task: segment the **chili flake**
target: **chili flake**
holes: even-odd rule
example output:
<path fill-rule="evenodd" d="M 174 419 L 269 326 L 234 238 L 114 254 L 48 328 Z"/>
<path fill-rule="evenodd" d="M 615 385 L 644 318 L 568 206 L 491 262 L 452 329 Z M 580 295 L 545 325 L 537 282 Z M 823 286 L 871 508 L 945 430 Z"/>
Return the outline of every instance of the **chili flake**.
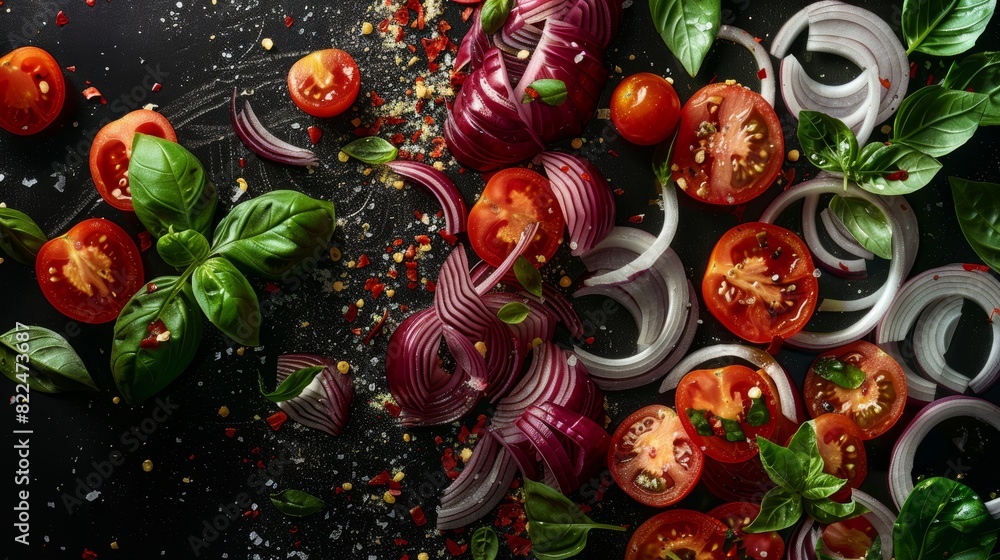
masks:
<path fill-rule="evenodd" d="M 56 16 L 56 23 L 58 27 L 63 27 L 69 23 L 69 19 L 61 9 Z"/>
<path fill-rule="evenodd" d="M 275 431 L 279 430 L 288 418 L 287 414 L 283 411 L 279 411 L 274 414 L 270 416 L 266 419 L 267 422 L 271 427 Z"/>

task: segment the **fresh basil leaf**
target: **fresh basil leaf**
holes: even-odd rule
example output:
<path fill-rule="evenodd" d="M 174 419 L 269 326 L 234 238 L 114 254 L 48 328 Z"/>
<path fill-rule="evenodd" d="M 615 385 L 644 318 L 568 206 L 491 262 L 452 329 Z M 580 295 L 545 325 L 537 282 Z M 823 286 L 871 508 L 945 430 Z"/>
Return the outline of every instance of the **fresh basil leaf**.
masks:
<path fill-rule="evenodd" d="M 881 550 L 881 535 L 876 535 L 873 541 L 871 546 L 865 556 L 865 560 L 882 560 L 883 556 Z"/>
<path fill-rule="evenodd" d="M 27 384 L 31 391 L 50 393 L 74 391 L 94 391 L 98 390 L 84 364 L 72 347 L 61 335 L 45 327 L 20 325 L 0 336 L 0 369 L 6 377 L 19 384 Z"/>
<path fill-rule="evenodd" d="M 888 219 L 877 206 L 861 198 L 836 195 L 829 201 L 829 208 L 861 245 L 880 257 L 888 260 L 892 259 L 892 229 Z"/>
<path fill-rule="evenodd" d="M 805 466 L 805 477 L 807 481 L 812 477 L 822 472 L 824 467 L 824 463 L 819 452 L 817 437 L 815 430 L 815 422 L 811 420 L 801 424 L 789 442 L 787 448 L 798 456 Z"/>
<path fill-rule="evenodd" d="M 48 240 L 40 228 L 27 214 L 11 208 L 0 207 L 0 250 L 18 262 L 30 266 L 34 266 L 37 253 Z"/>
<path fill-rule="evenodd" d="M 592 529 L 604 529 L 624 532 L 625 527 L 595 523 L 581 511 L 579 507 L 558 491 L 544 484 L 524 478 L 524 508 L 528 523 L 528 532 L 532 545 L 532 553 L 540 560 L 561 560 L 579 554 L 586 546 L 588 532 Z"/>
<path fill-rule="evenodd" d="M 811 517 L 818 522 L 826 524 L 844 520 L 861 514 L 867 511 L 864 507 L 852 500 L 845 503 L 836 502 L 824 497 L 823 499 L 806 500 L 805 505 L 806 513 Z"/>
<path fill-rule="evenodd" d="M 334 205 L 330 202 L 313 198 L 289 189 L 270 192 L 238 205 L 221 221 L 215 232 L 212 252 L 226 257 L 244 269 L 273 280 L 281 279 L 286 275 L 302 272 L 300 266 L 309 259 L 314 260 L 313 264 L 324 256 L 336 226 Z"/>
<path fill-rule="evenodd" d="M 976 493 L 963 484 L 943 477 L 930 477 L 916 484 L 902 506 L 893 527 L 893 552 L 896 558 L 911 560 L 925 560 L 960 557 L 964 553 L 966 558 L 981 558 L 989 554 L 997 540 L 997 528 L 986 507 Z"/>
<path fill-rule="evenodd" d="M 690 76 L 694 77 L 698 72 L 716 38 L 721 22 L 721 0 L 649 0 L 649 6 L 653 24 L 670 51 L 676 56 Z"/>
<path fill-rule="evenodd" d="M 477 529 L 473 534 L 470 543 L 471 553 L 473 560 L 494 560 L 499 552 L 499 540 L 495 531 L 491 527 L 483 526 Z"/>
<path fill-rule="evenodd" d="M 808 161 L 819 169 L 835 172 L 845 173 L 851 169 L 858 155 L 859 148 L 857 139 L 852 131 L 840 120 L 820 112 L 812 111 L 800 111 L 797 134 L 802 150 Z"/>
<path fill-rule="evenodd" d="M 513 7 L 514 0 L 485 0 L 480 11 L 480 21 L 483 32 L 488 35 L 492 35 L 500 30 L 506 22 Z"/>
<path fill-rule="evenodd" d="M 204 235 L 194 230 L 184 230 L 176 233 L 171 226 L 167 234 L 159 238 L 156 245 L 157 251 L 167 264 L 176 268 L 184 268 L 207 257 L 210 251 L 210 245 Z"/>
<path fill-rule="evenodd" d="M 274 493 L 270 494 L 270 500 L 275 507 L 284 514 L 288 516 L 299 517 L 306 516 L 320 511 L 326 507 L 326 504 L 320 499 L 306 492 L 292 489 L 287 489 L 279 493 Z"/>
<path fill-rule="evenodd" d="M 938 160 L 916 149 L 901 143 L 892 143 L 888 145 L 880 142 L 872 142 L 862 148 L 854 168 L 849 175 L 862 189 L 876 194 L 889 196 L 908 194 L 928 185 L 943 165 Z"/>
<path fill-rule="evenodd" d="M 133 142 L 129 165 L 129 178 L 135 214 L 155 239 L 167 234 L 171 225 L 177 231 L 191 229 L 208 236 L 218 199 L 215 187 L 208 179 L 202 165 L 194 155 L 179 144 L 153 136 L 136 133 Z"/>
<path fill-rule="evenodd" d="M 498 311 L 497 315 L 500 320 L 508 324 L 514 325 L 522 323 L 530 314 L 530 308 L 521 302 L 509 302 L 501 307 Z"/>
<path fill-rule="evenodd" d="M 924 87 L 907 96 L 900 105 L 895 117 L 892 143 L 903 143 L 933 157 L 940 157 L 946 155 L 962 145 L 972 137 L 978 127 L 987 105 L 987 95 L 949 89 L 936 85 Z"/>
<path fill-rule="evenodd" d="M 822 356 L 816 360 L 812 366 L 812 372 L 824 379 L 832 382 L 840 387 L 848 389 L 855 389 L 859 387 L 863 384 L 867 377 L 864 371 L 853 364 L 841 361 L 834 356 Z"/>
<path fill-rule="evenodd" d="M 902 30 L 908 46 L 907 53 L 920 52 L 937 56 L 951 56 L 960 54 L 973 46 L 985 29 L 995 9 L 996 0 L 904 0 L 901 17 Z"/>
<path fill-rule="evenodd" d="M 750 426 L 761 426 L 769 422 L 771 418 L 770 412 L 764 401 L 764 397 L 759 397 L 751 399 L 751 407 L 747 413 L 746 420 Z"/>
<path fill-rule="evenodd" d="M 557 79 L 540 79 L 531 83 L 526 89 L 522 99 L 522 103 L 530 103 L 536 101 L 540 101 L 546 105 L 557 106 L 566 101 L 568 94 L 565 82 Z"/>
<path fill-rule="evenodd" d="M 1000 271 L 1000 184 L 970 181 L 956 177 L 949 177 L 958 221 L 966 240 L 983 261 L 996 271 Z"/>
<path fill-rule="evenodd" d="M 526 291 L 538 297 L 543 297 L 543 287 L 541 275 L 537 268 L 530 263 L 524 256 L 520 256 L 514 262 L 513 269 L 517 280 Z"/>
<path fill-rule="evenodd" d="M 788 492 L 795 493 L 801 491 L 805 481 L 807 462 L 796 453 L 765 438 L 757 436 L 756 440 L 758 445 L 761 462 L 770 479 L 781 488 Z"/>
<path fill-rule="evenodd" d="M 398 150 L 394 145 L 382 138 L 375 136 L 368 136 L 356 140 L 342 147 L 341 150 L 348 155 L 365 163 L 370 164 L 380 164 L 389 162 L 395 160 L 398 155 Z"/>
<path fill-rule="evenodd" d="M 214 257 L 198 265 L 192 275 L 193 294 L 199 306 L 209 321 L 229 337 L 241 345 L 254 347 L 259 345 L 259 334 L 262 318 L 257 297 L 245 276 L 229 261 L 220 257 Z"/>
<path fill-rule="evenodd" d="M 761 509 L 757 516 L 749 525 L 744 528 L 745 533 L 760 533 L 772 531 L 779 531 L 792 526 L 798 521 L 802 514 L 802 498 L 796 493 L 785 489 L 779 486 L 771 489 L 764 495 L 760 505 Z"/>
<path fill-rule="evenodd" d="M 274 403 L 278 403 L 293 399 L 299 396 L 304 389 L 314 380 L 317 375 L 325 369 L 325 366 L 309 366 L 296 371 L 287 376 L 277 388 L 272 392 L 268 393 L 264 388 L 262 379 L 258 378 L 261 394 Z"/>
<path fill-rule="evenodd" d="M 186 278 L 169 276 L 156 278 L 132 297 L 123 309 L 115 324 L 111 358 L 111 366 L 116 385 L 127 402 L 137 404 L 146 400 L 167 386 L 184 371 L 194 358 L 202 337 L 203 329 L 203 317 Z M 169 338 L 159 342 L 151 339 L 151 335 L 161 322 Z"/>
<path fill-rule="evenodd" d="M 980 126 L 991 126 L 1000 125 L 1000 52 L 994 51 L 973 54 L 958 62 L 953 62 L 941 85 L 951 89 L 970 91 L 987 95 L 989 99 L 983 117 L 980 122 Z"/>
<path fill-rule="evenodd" d="M 807 478 L 805 487 L 802 493 L 802 497 L 807 500 L 819 500 L 830 497 L 842 488 L 847 482 L 847 480 L 821 472 Z"/>

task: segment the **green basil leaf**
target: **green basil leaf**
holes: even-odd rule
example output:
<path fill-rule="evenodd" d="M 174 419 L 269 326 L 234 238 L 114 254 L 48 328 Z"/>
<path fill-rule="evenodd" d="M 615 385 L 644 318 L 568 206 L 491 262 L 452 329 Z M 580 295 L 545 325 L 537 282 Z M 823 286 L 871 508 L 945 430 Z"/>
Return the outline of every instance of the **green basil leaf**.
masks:
<path fill-rule="evenodd" d="M 944 156 L 962 145 L 972 137 L 978 127 L 987 105 L 988 98 L 983 94 L 952 90 L 936 85 L 924 87 L 907 96 L 900 105 L 895 117 L 892 143 L 903 143 L 933 157 Z"/>
<path fill-rule="evenodd" d="M 509 302 L 501 307 L 498 311 L 497 315 L 500 320 L 508 324 L 514 325 L 522 323 L 530 314 L 530 308 L 526 305 L 520 302 Z"/>
<path fill-rule="evenodd" d="M 805 480 L 807 463 L 793 451 L 757 435 L 757 441 L 761 462 L 770 479 L 781 488 L 788 492 L 795 493 L 801 491 Z"/>
<path fill-rule="evenodd" d="M 398 155 L 398 150 L 394 145 L 382 138 L 375 136 L 368 136 L 356 140 L 342 147 L 342 151 L 348 155 L 365 163 L 372 164 L 380 164 L 389 162 L 395 160 Z"/>
<path fill-rule="evenodd" d="M 904 0 L 901 18 L 902 30 L 908 46 L 907 53 L 920 52 L 937 56 L 951 56 L 960 54 L 973 46 L 985 29 L 995 9 L 996 0 Z"/>
<path fill-rule="evenodd" d="M 855 167 L 849 175 L 863 189 L 876 194 L 889 196 L 896 195 L 905 195 L 920 189 L 930 183 L 942 166 L 938 160 L 916 149 L 901 143 L 886 144 L 879 142 L 868 143 L 861 149 Z"/>
<path fill-rule="evenodd" d="M 965 552 L 968 558 L 981 558 L 989 554 L 997 540 L 997 528 L 986 507 L 976 493 L 962 483 L 941 477 L 930 477 L 918 483 L 907 497 L 894 524 L 893 537 L 893 552 L 896 558 L 911 560 L 925 560 L 960 557 Z"/>
<path fill-rule="evenodd" d="M 176 268 L 184 268 L 207 257 L 210 251 L 209 241 L 199 232 L 191 229 L 175 232 L 171 226 L 167 234 L 159 238 L 156 245 L 157 251 L 167 264 Z"/>
<path fill-rule="evenodd" d="M 0 250 L 18 262 L 30 266 L 34 266 L 37 253 L 48 240 L 39 227 L 27 214 L 11 208 L 3 207 L 0 210 Z"/>
<path fill-rule="evenodd" d="M 27 384 L 31 391 L 50 393 L 74 391 L 94 391 L 98 390 L 84 364 L 72 347 L 61 335 L 44 327 L 20 325 L 0 336 L 0 368 L 4 375 L 16 383 Z"/>
<path fill-rule="evenodd" d="M 649 6 L 654 26 L 671 52 L 681 63 L 690 76 L 695 76 L 698 72 L 716 38 L 721 22 L 721 0 L 649 0 Z"/>
<path fill-rule="evenodd" d="M 129 178 L 135 214 L 155 239 L 167 234 L 171 225 L 177 231 L 191 229 L 208 236 L 218 199 L 215 187 L 208 179 L 202 165 L 195 156 L 179 144 L 153 136 L 137 133 L 134 137 L 129 165 Z"/>
<path fill-rule="evenodd" d="M 485 0 L 480 11 L 480 22 L 484 33 L 491 35 L 497 32 L 502 28 L 509 16 L 514 4 L 514 0 Z"/>
<path fill-rule="evenodd" d="M 542 279 L 539 271 L 528 259 L 523 256 L 519 256 L 515 261 L 513 267 L 516 278 L 523 288 L 528 292 L 538 297 L 543 297 L 543 290 Z"/>
<path fill-rule="evenodd" d="M 494 560 L 499 552 L 499 540 L 495 531 L 491 527 L 483 526 L 477 529 L 472 535 L 470 547 L 473 560 Z"/>
<path fill-rule="evenodd" d="M 826 524 L 844 520 L 861 514 L 867 511 L 864 507 L 852 500 L 850 502 L 842 503 L 833 501 L 827 498 L 822 499 L 806 500 L 805 508 L 808 515 L 818 522 Z"/>
<path fill-rule="evenodd" d="M 834 557 L 824 552 L 824 544 L 822 538 L 817 539 L 814 549 L 816 556 L 816 560 L 842 560 Z"/>
<path fill-rule="evenodd" d="M 808 161 L 818 168 L 829 171 L 845 173 L 852 168 L 857 157 L 859 149 L 858 142 L 853 132 L 840 120 L 820 112 L 810 111 L 800 111 L 797 134 L 802 150 Z"/>
<path fill-rule="evenodd" d="M 269 393 L 265 391 L 262 378 L 258 378 L 260 387 L 261 394 L 274 403 L 278 403 L 293 399 L 299 396 L 304 389 L 311 383 L 317 375 L 325 369 L 325 366 L 309 366 L 296 371 L 286 377 L 278 387 L 274 391 Z"/>
<path fill-rule="evenodd" d="M 299 517 L 306 516 L 320 511 L 326 507 L 326 504 L 320 499 L 306 492 L 292 489 L 287 489 L 279 493 L 274 493 L 270 494 L 270 500 L 275 507 L 284 514 L 288 516 Z"/>
<path fill-rule="evenodd" d="M 956 177 L 949 177 L 957 217 L 964 236 L 969 244 L 984 262 L 996 271 L 1000 271 L 1000 184 L 970 181 Z"/>
<path fill-rule="evenodd" d="M 296 191 L 280 190 L 265 194 L 238 205 L 222 220 L 216 230 L 212 252 L 228 258 L 244 269 L 274 280 L 281 279 L 285 275 L 301 272 L 299 265 L 311 258 L 314 264 L 325 255 L 336 225 L 334 205 L 330 202 L 312 198 Z"/>
<path fill-rule="evenodd" d="M 146 400 L 167 386 L 184 371 L 194 358 L 202 337 L 203 329 L 203 317 L 186 278 L 170 276 L 156 278 L 131 298 L 115 322 L 111 359 L 112 372 L 118 389 L 128 403 L 137 404 Z M 154 328 L 160 321 L 169 334 L 169 339 L 154 344 L 150 339 Z M 150 292 L 150 286 L 156 287 Z"/>
<path fill-rule="evenodd" d="M 210 322 L 218 328 L 226 335 L 241 345 L 254 347 L 259 345 L 259 330 L 262 319 L 258 299 L 247 279 L 234 265 L 224 258 L 214 257 L 200 264 L 192 275 L 193 294 L 199 306 Z"/>
<path fill-rule="evenodd" d="M 536 100 L 551 106 L 558 106 L 567 100 L 568 94 L 565 82 L 557 79 L 540 79 L 531 83 L 526 89 L 522 99 L 522 103 L 530 103 Z"/>
<path fill-rule="evenodd" d="M 819 500 L 830 497 L 842 488 L 847 482 L 847 480 L 821 472 L 807 478 L 805 488 L 802 493 L 802 497 L 807 500 Z"/>
<path fill-rule="evenodd" d="M 887 218 L 877 206 L 861 198 L 836 195 L 830 200 L 829 208 L 843 223 L 859 243 L 876 255 L 887 260 L 892 259 L 892 229 Z"/>
<path fill-rule="evenodd" d="M 805 466 L 805 476 L 806 480 L 822 472 L 824 467 L 824 463 L 819 451 L 814 421 L 810 420 L 801 424 L 789 442 L 787 448 L 798 456 Z"/>
<path fill-rule="evenodd" d="M 802 514 L 802 500 L 799 495 L 780 487 L 775 487 L 768 491 L 764 496 L 760 504 L 761 508 L 756 518 L 743 530 L 748 533 L 758 533 L 781 530 L 792 526 L 798 521 Z"/>
<path fill-rule="evenodd" d="M 841 361 L 834 356 L 822 356 L 816 360 L 812 366 L 811 371 L 822 378 L 846 389 L 855 389 L 859 387 L 863 384 L 867 377 L 864 371 L 853 364 Z"/>
<path fill-rule="evenodd" d="M 983 94 L 988 96 L 988 102 L 980 126 L 987 126 L 1000 125 L 1000 52 L 994 51 L 973 54 L 958 62 L 953 62 L 941 85 L 947 88 L 974 92 Z"/>
<path fill-rule="evenodd" d="M 592 529 L 604 529 L 624 532 L 625 527 L 595 523 L 581 511 L 579 507 L 558 491 L 544 484 L 524 478 L 524 508 L 528 523 L 528 532 L 532 545 L 532 553 L 540 560 L 559 560 L 577 555 L 585 548 L 588 532 Z"/>
<path fill-rule="evenodd" d="M 769 422 L 771 418 L 770 412 L 764 401 L 764 397 L 759 397 L 751 399 L 751 407 L 747 413 L 746 420 L 750 426 L 761 426 Z"/>
<path fill-rule="evenodd" d="M 882 560 L 883 556 L 881 550 L 881 535 L 876 535 L 873 541 L 871 546 L 865 556 L 865 560 Z"/>

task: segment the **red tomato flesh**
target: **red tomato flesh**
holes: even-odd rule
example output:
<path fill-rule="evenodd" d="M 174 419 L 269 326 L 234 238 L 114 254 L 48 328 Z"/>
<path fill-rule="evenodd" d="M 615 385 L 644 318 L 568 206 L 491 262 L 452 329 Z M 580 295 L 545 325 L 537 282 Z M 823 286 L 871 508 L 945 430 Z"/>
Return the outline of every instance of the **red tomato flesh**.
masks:
<path fill-rule="evenodd" d="M 360 90 L 360 71 L 353 57 L 348 53 L 339 49 L 326 49 L 313 52 L 295 62 L 288 73 L 287 82 L 292 100 L 301 109 L 308 114 L 318 117 L 333 117 L 347 110 L 354 102 Z"/>
<path fill-rule="evenodd" d="M 659 560 L 667 557 L 663 551 L 670 551 L 675 555 L 686 560 L 722 560 L 735 557 L 731 554 L 735 549 L 723 550 L 726 531 L 726 526 L 718 520 L 698 511 L 678 509 L 663 512 L 647 520 L 634 533 L 627 546 L 625 560 Z"/>
<path fill-rule="evenodd" d="M 0 58 L 0 126 L 10 132 L 19 135 L 30 135 L 40 132 L 54 122 L 61 112 L 65 99 L 65 83 L 61 69 L 53 57 L 43 49 L 29 46 L 16 49 Z"/>
<path fill-rule="evenodd" d="M 90 171 L 96 187 L 103 199 L 117 209 L 125 211 L 134 211 L 128 179 L 128 169 L 133 138 L 137 132 L 177 142 L 177 137 L 174 130 L 165 117 L 155 111 L 140 109 L 130 112 L 121 118 L 106 125 L 98 133 L 91 147 L 89 159 Z"/>

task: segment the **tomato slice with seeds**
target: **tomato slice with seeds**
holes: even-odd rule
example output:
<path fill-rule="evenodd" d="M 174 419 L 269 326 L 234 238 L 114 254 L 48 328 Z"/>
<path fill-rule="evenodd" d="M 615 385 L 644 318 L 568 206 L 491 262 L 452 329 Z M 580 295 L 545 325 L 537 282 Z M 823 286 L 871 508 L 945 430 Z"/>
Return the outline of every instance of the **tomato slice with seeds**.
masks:
<path fill-rule="evenodd" d="M 777 532 L 753 533 L 744 533 L 743 528 L 747 526 L 756 518 L 760 511 L 760 506 L 755 503 L 738 501 L 723 504 L 709 511 L 708 515 L 723 522 L 734 534 L 738 541 L 738 552 L 741 558 L 750 558 L 756 560 L 780 560 L 783 556 L 785 548 L 784 541 Z"/>
<path fill-rule="evenodd" d="M 32 135 L 45 129 L 57 119 L 64 105 L 66 90 L 62 70 L 50 53 L 38 47 L 27 46 L 18 48 L 0 58 L 0 126 L 10 132 L 19 135 Z"/>
<path fill-rule="evenodd" d="M 143 286 L 143 268 L 138 248 L 125 231 L 108 219 L 94 218 L 81 221 L 62 236 L 48 241 L 40 250 L 36 259 L 36 274 L 43 294 L 56 309 L 72 319 L 86 323 L 104 323 L 115 319 L 128 301 Z"/>
<path fill-rule="evenodd" d="M 712 251 L 702 285 L 702 292 L 707 308 L 730 331 L 748 341 L 756 343 L 769 343 L 777 337 L 787 339 L 805 327 L 814 312 L 818 297 L 818 280 L 814 275 L 815 267 L 807 247 L 800 237 L 791 231 L 775 225 L 757 222 L 738 225 L 723 235 Z"/>
<path fill-rule="evenodd" d="M 902 415 L 907 397 L 907 387 L 905 374 L 901 367 L 892 357 L 875 345 L 865 341 L 857 341 L 820 355 L 810 368 L 804 380 L 804 393 L 807 409 L 813 418 L 831 412 L 843 415 L 857 425 L 864 439 L 872 439 L 888 431 Z M 865 372 L 865 378 L 861 385 L 853 389 L 840 386 L 832 381 L 825 379 L 816 372 L 815 367 L 818 361 L 832 356 L 843 363 L 853 365 Z"/>
<path fill-rule="evenodd" d="M 818 447 L 824 463 L 824 473 L 848 480 L 843 489 L 834 495 L 835 499 L 839 497 L 850 498 L 850 488 L 859 488 L 867 473 L 867 457 L 861 430 L 844 415 L 828 413 L 817 417 L 814 423 Z"/>
<path fill-rule="evenodd" d="M 704 513 L 692 510 L 674 509 L 656 515 L 639 526 L 628 543 L 624 560 L 660 560 L 666 558 L 665 550 L 684 560 L 722 560 L 734 557 L 735 547 L 731 547 L 729 551 L 724 550 L 726 527 L 722 522 Z"/>
<path fill-rule="evenodd" d="M 783 135 L 779 120 L 770 104 L 755 92 L 736 84 L 726 83 L 715 83 L 704 87 L 693 95 L 682 108 L 680 125 L 671 163 L 672 178 L 683 191 L 696 199 L 713 204 L 728 205 L 741 204 L 762 194 L 774 181 L 780 172 L 784 155 Z"/>
<path fill-rule="evenodd" d="M 355 101 L 360 90 L 360 71 L 353 57 L 343 50 L 331 48 L 312 52 L 294 63 L 287 76 L 287 83 L 292 100 L 302 110 L 308 114 L 317 117 L 333 117 L 347 110 Z"/>
<path fill-rule="evenodd" d="M 117 209 L 125 211 L 134 211 L 128 179 L 128 170 L 133 138 L 137 132 L 177 142 L 176 133 L 166 118 L 157 112 L 145 109 L 140 109 L 130 112 L 121 118 L 106 125 L 98 132 L 91 147 L 89 158 L 90 171 L 96 187 L 103 199 Z"/>
<path fill-rule="evenodd" d="M 844 558 L 864 558 L 871 547 L 878 532 L 864 516 L 860 516 L 827 525 L 822 532 L 821 539 L 825 549 L 830 552 L 840 555 Z"/>
<path fill-rule="evenodd" d="M 680 501 L 694 489 L 700 477 L 704 462 L 704 457 L 700 449 L 691 441 L 677 414 L 672 408 L 658 404 L 645 407 L 633 413 L 622 422 L 614 433 L 608 455 L 608 465 L 616 484 L 635 500 L 652 507 L 665 507 Z"/>

